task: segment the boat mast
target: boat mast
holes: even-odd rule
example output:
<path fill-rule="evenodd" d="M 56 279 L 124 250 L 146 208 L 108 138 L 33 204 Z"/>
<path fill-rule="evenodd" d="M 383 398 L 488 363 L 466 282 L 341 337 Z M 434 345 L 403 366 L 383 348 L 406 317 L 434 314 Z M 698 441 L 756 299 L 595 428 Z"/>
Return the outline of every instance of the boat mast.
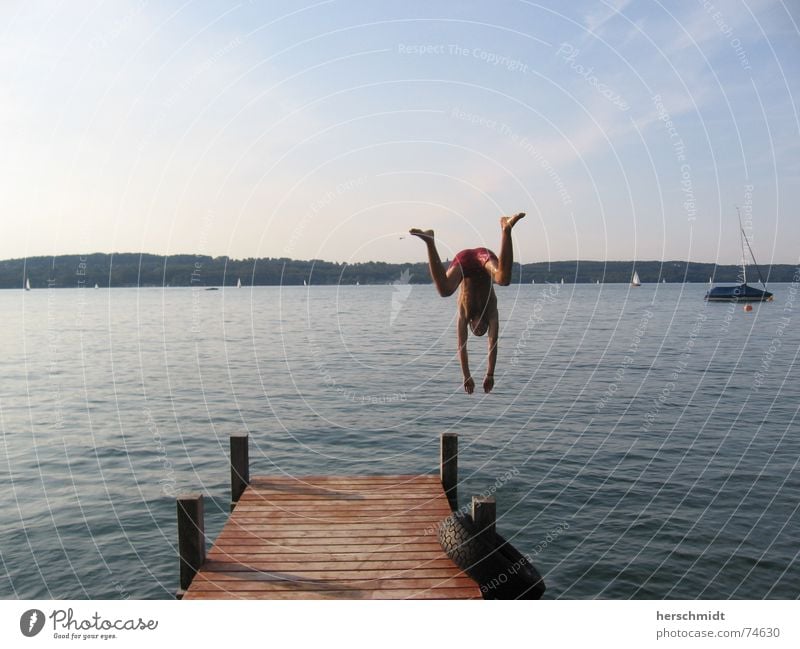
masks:
<path fill-rule="evenodd" d="M 744 232 L 742 224 L 740 210 L 738 206 L 736 208 L 740 226 L 740 236 L 741 256 L 741 261 L 743 276 L 743 283 L 746 284 L 747 283 L 746 270 L 746 259 L 744 247 Z"/>
<path fill-rule="evenodd" d="M 753 263 L 756 269 L 758 274 L 759 280 L 766 291 L 767 287 L 760 270 L 760 268 L 755 258 L 754 254 L 747 238 L 742 229 L 741 233 L 744 240 L 750 253 Z M 741 225 L 741 217 L 740 219 L 740 227 Z M 744 256 L 744 248 L 743 250 L 743 258 Z"/>

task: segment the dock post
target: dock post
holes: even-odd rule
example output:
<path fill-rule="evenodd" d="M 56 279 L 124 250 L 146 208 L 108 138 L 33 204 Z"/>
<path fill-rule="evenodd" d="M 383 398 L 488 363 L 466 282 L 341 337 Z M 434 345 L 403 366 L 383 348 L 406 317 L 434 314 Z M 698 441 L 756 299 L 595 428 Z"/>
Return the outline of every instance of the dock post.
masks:
<path fill-rule="evenodd" d="M 496 502 L 494 497 L 472 496 L 472 516 L 477 532 L 478 537 L 484 540 L 485 544 L 490 548 L 494 548 L 496 535 Z"/>
<path fill-rule="evenodd" d="M 458 433 L 442 433 L 440 437 L 440 479 L 444 490 L 449 502 L 451 510 L 455 511 L 458 506 L 457 496 L 458 474 Z"/>
<path fill-rule="evenodd" d="M 202 494 L 192 494 L 178 495 L 177 502 L 178 536 L 178 545 L 180 561 L 180 588 L 177 595 L 178 599 L 182 598 L 183 593 L 188 589 L 196 573 L 205 562 L 206 554 L 206 548 L 204 526 L 204 510 Z"/>
<path fill-rule="evenodd" d="M 230 435 L 230 454 L 231 476 L 231 511 L 235 508 L 236 504 L 250 481 L 249 466 L 249 435 L 246 433 L 239 433 Z"/>

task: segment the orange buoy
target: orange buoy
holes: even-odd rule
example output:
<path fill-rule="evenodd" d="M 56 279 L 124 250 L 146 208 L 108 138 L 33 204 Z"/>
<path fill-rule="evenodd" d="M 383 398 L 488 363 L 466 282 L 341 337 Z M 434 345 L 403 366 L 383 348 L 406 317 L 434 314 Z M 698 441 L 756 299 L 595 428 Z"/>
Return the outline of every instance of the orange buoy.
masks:
<path fill-rule="evenodd" d="M 744 311 L 746 312 L 750 312 L 754 309 L 753 308 L 751 304 L 746 304 L 744 307 Z"/>

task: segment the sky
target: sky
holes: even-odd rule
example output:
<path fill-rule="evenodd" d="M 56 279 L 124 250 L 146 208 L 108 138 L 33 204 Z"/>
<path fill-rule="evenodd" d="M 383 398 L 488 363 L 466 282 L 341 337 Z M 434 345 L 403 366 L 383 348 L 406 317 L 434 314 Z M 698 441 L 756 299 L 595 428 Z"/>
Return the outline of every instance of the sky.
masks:
<path fill-rule="evenodd" d="M 406 233 L 410 227 L 434 228 L 443 259 L 468 246 L 499 248 L 499 216 L 524 211 L 528 216 L 514 230 L 515 260 L 524 263 L 561 260 L 685 260 L 738 264 L 741 257 L 737 209 L 759 262 L 800 264 L 800 117 L 800 4 L 794 1 L 560 2 L 369 2 L 365 0 L 201 2 L 3 0 L 0 7 L 0 259 L 99 252 L 136 252 L 359 261 L 423 262 L 424 246 Z"/>

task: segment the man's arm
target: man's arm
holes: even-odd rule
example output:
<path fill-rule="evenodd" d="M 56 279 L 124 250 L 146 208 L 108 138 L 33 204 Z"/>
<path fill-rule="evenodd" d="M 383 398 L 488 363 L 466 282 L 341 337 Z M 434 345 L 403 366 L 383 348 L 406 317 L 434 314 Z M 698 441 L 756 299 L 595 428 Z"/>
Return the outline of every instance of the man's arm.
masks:
<path fill-rule="evenodd" d="M 494 383 L 494 374 L 497 356 L 499 332 L 499 318 L 496 312 L 490 322 L 487 333 L 488 343 L 488 351 L 487 370 L 483 385 L 484 390 L 487 394 L 493 389 Z"/>
<path fill-rule="evenodd" d="M 464 379 L 463 385 L 465 390 L 468 394 L 472 394 L 474 390 L 474 381 L 471 376 L 469 368 L 467 346 L 468 331 L 467 330 L 467 320 L 462 310 L 458 309 L 457 330 L 458 349 L 462 372 Z"/>

